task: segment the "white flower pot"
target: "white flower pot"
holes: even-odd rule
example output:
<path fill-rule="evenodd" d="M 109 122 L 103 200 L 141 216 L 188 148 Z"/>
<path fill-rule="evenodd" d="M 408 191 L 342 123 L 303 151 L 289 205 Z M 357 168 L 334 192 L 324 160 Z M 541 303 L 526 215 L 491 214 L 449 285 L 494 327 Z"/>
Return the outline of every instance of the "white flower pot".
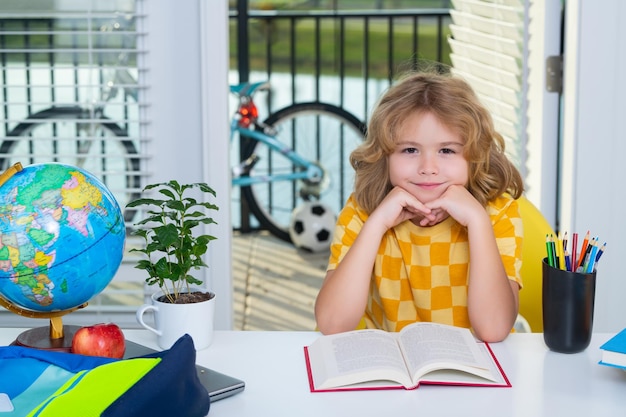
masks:
<path fill-rule="evenodd" d="M 164 294 L 160 290 L 151 296 L 151 304 L 144 304 L 136 313 L 137 320 L 140 325 L 157 335 L 157 343 L 163 349 L 168 349 L 183 335 L 188 334 L 192 337 L 196 350 L 204 349 L 210 345 L 213 337 L 214 325 L 215 295 L 209 300 L 197 303 L 185 304 L 174 304 L 161 302 L 157 299 Z M 144 322 L 144 314 L 151 310 L 154 314 L 155 328 Z M 192 292 L 196 291 L 207 292 L 204 289 L 192 288 Z"/>

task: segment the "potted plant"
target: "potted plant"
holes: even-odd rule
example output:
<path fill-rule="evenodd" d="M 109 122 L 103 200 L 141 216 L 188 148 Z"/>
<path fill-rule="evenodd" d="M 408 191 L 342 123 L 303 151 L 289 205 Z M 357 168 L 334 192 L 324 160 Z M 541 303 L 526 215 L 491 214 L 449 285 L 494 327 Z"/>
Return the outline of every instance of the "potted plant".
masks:
<path fill-rule="evenodd" d="M 186 333 L 192 336 L 197 349 L 205 348 L 211 342 L 215 293 L 197 287 L 203 283 L 191 274 L 192 270 L 197 270 L 208 267 L 203 258 L 211 241 L 217 237 L 197 232 L 200 226 L 217 223 L 208 215 L 211 210 L 218 210 L 218 206 L 208 201 L 199 201 L 187 194 L 193 190 L 200 191 L 203 197 L 209 195 L 216 196 L 215 191 L 205 183 L 180 184 L 173 179 L 168 182 L 151 184 L 144 187 L 143 192 L 156 191 L 157 197 L 141 197 L 127 204 L 127 208 L 143 208 L 146 217 L 135 223 L 136 229 L 131 233 L 144 239 L 145 247 L 129 249 L 133 252 L 139 252 L 146 256 L 138 260 L 135 268 L 146 271 L 148 276 L 145 281 L 149 285 L 158 285 L 161 290 L 151 295 L 152 305 L 144 305 L 137 312 L 137 319 L 141 325 L 159 335 L 158 342 L 162 348 L 167 349 L 181 336 Z M 144 312 L 153 310 L 155 314 L 155 328 L 146 324 L 143 318 Z"/>

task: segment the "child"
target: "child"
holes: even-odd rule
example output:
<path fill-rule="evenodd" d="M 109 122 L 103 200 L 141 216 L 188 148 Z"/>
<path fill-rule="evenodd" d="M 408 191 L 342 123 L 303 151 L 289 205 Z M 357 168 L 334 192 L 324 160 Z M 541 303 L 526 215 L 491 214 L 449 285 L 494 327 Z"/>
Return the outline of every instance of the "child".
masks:
<path fill-rule="evenodd" d="M 523 181 L 519 172 L 505 155 L 503 137 L 494 130 L 492 118 L 466 82 L 451 75 L 416 73 L 409 75 L 393 86 L 382 96 L 371 117 L 366 141 L 351 154 L 351 162 L 356 172 L 355 189 L 339 215 L 326 276 L 316 301 L 315 312 L 318 327 L 322 333 L 336 333 L 355 329 L 363 317 L 367 327 L 395 331 L 415 321 L 430 321 L 471 328 L 479 339 L 490 342 L 501 341 L 509 334 L 517 317 L 523 229 L 516 199 L 523 193 Z"/>

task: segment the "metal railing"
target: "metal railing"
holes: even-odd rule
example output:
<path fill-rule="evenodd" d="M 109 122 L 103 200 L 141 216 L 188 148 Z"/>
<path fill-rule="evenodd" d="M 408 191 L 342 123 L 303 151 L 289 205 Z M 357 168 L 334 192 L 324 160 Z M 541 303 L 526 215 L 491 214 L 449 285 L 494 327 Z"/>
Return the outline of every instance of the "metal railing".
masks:
<path fill-rule="evenodd" d="M 313 78 L 315 85 L 312 99 L 321 98 L 320 79 L 325 75 L 337 78 L 339 87 L 342 91 L 338 105 L 343 104 L 347 78 L 359 78 L 363 86 L 362 99 L 363 116 L 367 114 L 372 102 L 376 99 L 366 87 L 370 82 L 391 82 L 398 73 L 415 68 L 425 63 L 450 65 L 448 40 L 450 17 L 448 9 L 377 10 L 367 11 L 251 11 L 244 8 L 237 11 L 231 11 L 231 68 L 236 69 L 240 82 L 249 80 L 251 72 L 265 73 L 265 78 L 270 79 L 277 73 L 287 73 L 291 81 L 290 94 L 293 101 L 300 99 L 295 80 L 298 76 L 307 75 Z"/>
<path fill-rule="evenodd" d="M 270 11 L 248 10 L 247 1 L 239 0 L 236 9 L 230 11 L 230 65 L 233 82 L 243 82 L 255 79 L 269 80 L 273 87 L 267 97 L 267 111 L 271 112 L 295 102 L 310 101 L 323 101 L 342 107 L 366 123 L 371 109 L 382 92 L 399 73 L 425 66 L 450 65 L 450 48 L 447 39 L 450 34 L 450 14 L 448 9 L 433 9 L 342 11 L 338 10 Z M 242 205 L 240 219 L 233 215 L 234 228 L 246 232 L 252 229 L 246 207 Z M 236 195 L 232 205 L 239 204 Z"/>

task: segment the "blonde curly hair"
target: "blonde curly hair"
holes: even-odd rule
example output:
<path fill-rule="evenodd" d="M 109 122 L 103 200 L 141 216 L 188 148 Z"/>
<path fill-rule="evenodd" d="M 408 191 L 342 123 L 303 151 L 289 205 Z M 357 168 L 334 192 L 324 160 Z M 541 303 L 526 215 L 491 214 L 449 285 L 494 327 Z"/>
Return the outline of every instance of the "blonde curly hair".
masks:
<path fill-rule="evenodd" d="M 365 142 L 351 153 L 350 160 L 356 173 L 354 194 L 357 202 L 366 212 L 371 213 L 391 190 L 392 186 L 389 178 L 388 157 L 395 149 L 397 136 L 405 120 L 417 113 L 429 112 L 436 116 L 448 129 L 459 134 L 464 142 L 464 156 L 469 166 L 469 181 L 467 187 L 471 194 L 484 206 L 490 201 L 507 192 L 516 199 L 520 197 L 524 190 L 523 180 L 519 171 L 505 154 L 505 143 L 503 137 L 495 131 L 492 118 L 489 112 L 481 103 L 468 83 L 455 75 L 427 72 L 408 73 L 388 89 L 378 102 L 371 116 Z"/>

